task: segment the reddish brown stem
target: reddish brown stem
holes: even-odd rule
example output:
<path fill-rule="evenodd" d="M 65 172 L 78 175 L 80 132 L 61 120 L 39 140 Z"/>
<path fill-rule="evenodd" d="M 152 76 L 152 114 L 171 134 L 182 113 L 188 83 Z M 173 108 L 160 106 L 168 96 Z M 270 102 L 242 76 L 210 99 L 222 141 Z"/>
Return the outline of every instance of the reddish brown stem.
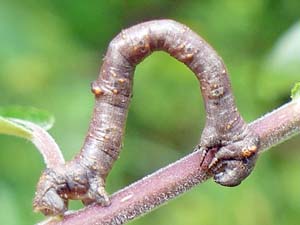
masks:
<path fill-rule="evenodd" d="M 89 206 L 84 209 L 65 216 L 62 221 L 51 221 L 44 224 L 49 225 L 79 225 L 83 224 L 88 225 L 96 224 L 103 225 L 109 225 L 122 224 L 152 210 L 158 206 L 186 191 L 198 184 L 208 179 L 212 175 L 199 168 L 199 152 L 195 152 L 160 170 L 123 189 L 112 195 L 112 205 L 108 207 L 102 207 L 98 205 Z M 261 141 L 259 152 L 261 152 L 300 132 L 300 102 L 293 101 L 251 123 L 250 126 L 259 136 Z M 210 154 L 208 158 L 212 157 Z"/>

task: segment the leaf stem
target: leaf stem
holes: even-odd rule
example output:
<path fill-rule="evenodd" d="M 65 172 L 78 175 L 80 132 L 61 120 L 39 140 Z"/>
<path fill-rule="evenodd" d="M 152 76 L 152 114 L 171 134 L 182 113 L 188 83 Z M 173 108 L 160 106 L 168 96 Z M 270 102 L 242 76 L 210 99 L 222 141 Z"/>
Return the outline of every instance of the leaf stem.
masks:
<path fill-rule="evenodd" d="M 65 161 L 61 151 L 59 147 L 55 141 L 49 133 L 41 127 L 31 122 L 23 120 L 17 119 L 10 119 L 15 122 L 23 125 L 27 128 L 30 129 L 31 135 L 30 139 L 29 140 L 34 144 L 41 154 L 48 169 L 49 168 L 54 168 L 60 165 L 66 164 L 65 163 Z"/>

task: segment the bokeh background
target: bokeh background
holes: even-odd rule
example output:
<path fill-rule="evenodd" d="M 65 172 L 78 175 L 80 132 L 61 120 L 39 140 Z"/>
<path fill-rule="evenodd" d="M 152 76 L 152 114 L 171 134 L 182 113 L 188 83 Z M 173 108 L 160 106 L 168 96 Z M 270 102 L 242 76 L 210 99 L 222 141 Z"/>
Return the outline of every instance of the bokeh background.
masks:
<path fill-rule="evenodd" d="M 11 1 L 0 0 L 0 106 L 16 105 L 33 106 L 47 110 L 55 114 L 56 124 L 50 132 L 58 142 L 67 159 L 71 159 L 80 149 L 87 129 L 94 101 L 90 90 L 90 82 L 96 78 L 108 43 L 122 29 L 143 21 L 161 18 L 172 18 L 187 25 L 207 40 L 220 54 L 228 67 L 238 107 L 246 120 L 251 121 L 288 101 L 292 84 L 300 78 L 300 0 L 257 0 L 249 1 L 227 0 L 117 0 L 97 1 L 37 0 Z M 109 177 L 107 187 L 111 193 L 176 160 L 189 153 L 198 142 L 204 122 L 203 106 L 197 81 L 187 68 L 164 53 L 155 53 L 138 66 L 135 75 L 134 95 L 130 109 L 123 150 L 119 159 Z M 252 175 L 237 188 L 224 188 L 210 181 L 200 186 L 153 212 L 131 223 L 135 225 L 159 224 L 164 225 L 222 225 L 259 225 L 300 224 L 300 137 L 295 137 L 262 155 Z M 36 183 L 44 166 L 40 155 L 29 141 L 2 135 L 0 139 L 0 224 L 7 225 L 33 224 L 42 220 L 43 216 L 32 212 L 32 202 Z M 74 210 L 82 206 L 77 202 L 72 202 L 71 206 Z"/>

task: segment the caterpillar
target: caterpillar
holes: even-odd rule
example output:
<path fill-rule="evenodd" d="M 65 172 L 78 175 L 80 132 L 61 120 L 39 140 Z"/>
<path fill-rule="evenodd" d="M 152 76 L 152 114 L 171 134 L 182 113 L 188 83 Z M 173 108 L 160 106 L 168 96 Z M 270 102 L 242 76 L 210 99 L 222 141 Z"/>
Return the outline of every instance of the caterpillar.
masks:
<path fill-rule="evenodd" d="M 222 60 L 209 44 L 186 26 L 172 20 L 155 20 L 153 21 L 145 22 L 124 30 L 115 37 L 110 43 L 101 68 L 99 76 L 91 85 L 91 89 L 95 97 L 95 105 L 88 132 L 81 150 L 74 159 L 56 168 L 46 168 L 41 177 L 37 186 L 37 190 L 33 205 L 35 210 L 48 215 L 56 215 L 63 214 L 67 209 L 69 199 L 80 199 L 87 205 L 95 202 L 105 206 L 110 204 L 108 195 L 105 190 L 105 180 L 120 152 L 129 105 L 132 96 L 133 78 L 135 67 L 145 58 L 155 51 L 165 51 L 192 70 L 199 82 L 201 92 L 204 100 L 206 115 L 206 122 L 199 143 L 195 148 L 202 151 L 203 158 L 210 149 L 217 149 L 214 160 L 205 167 L 214 171 L 216 182 L 227 186 L 237 186 L 251 171 L 254 165 L 259 141 L 256 134 L 251 131 L 237 110 L 231 88 L 227 70 Z M 199 158 L 199 166 L 203 164 L 203 160 Z"/>

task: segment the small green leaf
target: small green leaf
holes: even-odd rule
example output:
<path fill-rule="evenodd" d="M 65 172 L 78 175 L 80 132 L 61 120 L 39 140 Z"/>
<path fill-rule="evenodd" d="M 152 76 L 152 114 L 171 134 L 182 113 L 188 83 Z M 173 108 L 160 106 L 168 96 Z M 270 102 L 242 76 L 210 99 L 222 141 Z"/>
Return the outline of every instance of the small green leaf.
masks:
<path fill-rule="evenodd" d="M 298 22 L 291 26 L 279 39 L 273 48 L 272 52 L 270 54 L 267 59 L 266 63 L 267 68 L 273 71 L 286 72 L 290 74 L 297 74 L 299 70 L 300 46 L 300 20 Z"/>
<path fill-rule="evenodd" d="M 54 122 L 54 117 L 49 113 L 46 111 L 38 109 L 31 107 L 13 106 L 9 106 L 11 107 L 0 107 L 0 116 L 7 119 L 8 118 L 14 118 L 32 122 L 38 125 L 46 130 L 48 130 L 53 126 Z"/>
<path fill-rule="evenodd" d="M 24 138 L 30 140 L 37 148 L 42 155 L 45 163 L 48 168 L 57 166 L 65 163 L 64 158 L 59 147 L 51 136 L 45 129 L 50 129 L 54 122 L 53 118 L 48 112 L 40 110 L 33 108 L 27 108 L 18 106 L 12 107 L 0 108 L 0 134 L 6 134 Z"/>
<path fill-rule="evenodd" d="M 299 99 L 300 95 L 300 82 L 297 82 L 294 86 L 291 91 L 291 96 L 292 100 L 294 100 Z"/>
<path fill-rule="evenodd" d="M 0 117 L 0 134 L 5 134 L 12 135 L 28 139 L 30 139 L 32 138 L 32 134 L 31 130 L 27 128 L 22 125 L 1 116 Z"/>

